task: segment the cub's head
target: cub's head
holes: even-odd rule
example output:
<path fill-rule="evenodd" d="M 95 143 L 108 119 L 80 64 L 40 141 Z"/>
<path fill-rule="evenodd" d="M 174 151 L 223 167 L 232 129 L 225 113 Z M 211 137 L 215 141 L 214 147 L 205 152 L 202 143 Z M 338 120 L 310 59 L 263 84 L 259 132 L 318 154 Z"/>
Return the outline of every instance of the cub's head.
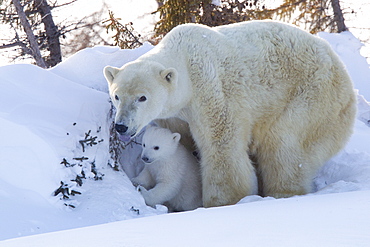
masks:
<path fill-rule="evenodd" d="M 115 118 L 115 127 L 117 131 L 121 136 L 122 140 L 127 141 L 140 132 L 140 130 L 153 120 L 165 116 L 168 107 L 168 99 L 177 86 L 177 71 L 172 68 L 166 68 L 158 62 L 136 61 L 127 64 L 120 69 L 109 66 L 104 68 L 104 75 L 108 82 L 110 97 L 117 111 Z"/>
<path fill-rule="evenodd" d="M 176 152 L 177 147 L 178 147 L 181 136 L 179 133 L 173 133 L 168 129 L 156 127 L 148 127 L 145 132 L 142 141 L 142 146 L 143 148 L 141 158 L 145 163 L 149 163 L 166 158 L 171 158 Z"/>

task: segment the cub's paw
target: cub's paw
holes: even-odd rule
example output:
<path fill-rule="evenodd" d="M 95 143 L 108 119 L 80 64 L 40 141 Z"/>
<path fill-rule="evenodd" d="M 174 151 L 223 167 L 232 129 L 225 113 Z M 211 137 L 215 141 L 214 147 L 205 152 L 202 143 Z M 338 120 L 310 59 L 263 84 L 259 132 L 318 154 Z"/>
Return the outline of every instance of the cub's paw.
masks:
<path fill-rule="evenodd" d="M 137 190 L 138 191 L 143 194 L 144 192 L 144 194 L 148 192 L 147 191 L 143 186 L 139 185 L 138 184 L 136 188 Z"/>
<path fill-rule="evenodd" d="M 132 182 L 133 186 L 137 188 L 139 185 L 139 183 L 134 180 L 130 181 Z"/>

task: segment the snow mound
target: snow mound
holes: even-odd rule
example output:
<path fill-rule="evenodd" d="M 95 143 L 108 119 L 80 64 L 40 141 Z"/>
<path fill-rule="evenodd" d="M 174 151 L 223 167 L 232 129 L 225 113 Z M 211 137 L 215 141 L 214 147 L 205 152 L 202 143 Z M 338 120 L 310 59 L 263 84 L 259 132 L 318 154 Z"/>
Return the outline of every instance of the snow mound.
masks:
<path fill-rule="evenodd" d="M 117 47 L 105 46 L 98 46 L 91 48 L 87 48 L 78 52 L 53 68 L 50 71 L 67 79 L 77 82 L 81 84 L 104 92 L 108 92 L 107 84 L 103 74 L 103 68 L 107 65 L 118 67 L 120 67 L 125 64 L 136 59 L 153 48 L 153 46 L 148 43 L 144 43 L 140 49 L 130 50 L 122 50 Z"/>
<path fill-rule="evenodd" d="M 322 32 L 318 33 L 318 36 L 328 41 L 332 47 L 336 52 L 345 64 L 347 69 L 354 84 L 356 89 L 359 90 L 359 94 L 365 97 L 370 102 L 370 72 L 369 65 L 364 57 L 360 54 L 360 50 L 363 45 L 352 33 L 347 31 L 348 32 L 336 33 L 328 33 Z"/>
<path fill-rule="evenodd" d="M 20 189 L 36 191 L 46 199 L 50 196 L 50 188 L 58 186 L 57 167 L 49 164 L 58 164 L 58 160 L 56 158 L 56 153 L 44 140 L 33 133 L 23 126 L 14 123 L 0 117 L 0 137 L 0 173 L 4 183 L 6 183 Z M 3 190 L 3 193 L 9 196 L 9 192 Z M 27 176 L 22 176 L 22 179 L 17 178 L 23 174 L 27 174 Z M 43 152 L 38 152 L 43 149 Z"/>
<path fill-rule="evenodd" d="M 114 60 L 117 65 L 133 59 L 150 49 L 148 44 L 139 49 L 128 51 L 110 47 L 97 47 L 82 51 L 53 69 L 45 70 L 33 65 L 13 65 L 0 67 L 0 140 L 0 199 L 2 203 L 0 215 L 0 222 L 8 222 L 0 225 L 0 240 L 8 238 L 91 225 L 164 213 L 164 209 L 156 210 L 146 206 L 144 200 L 131 184 L 127 176 L 122 172 L 115 172 L 107 165 L 110 158 L 108 150 L 109 130 L 108 116 L 111 108 L 108 94 L 94 89 L 103 89 L 107 84 L 102 74 L 103 67 L 107 65 L 103 60 L 110 62 Z M 82 62 L 92 67 L 79 67 Z M 74 77 L 77 70 L 82 74 Z M 64 195 L 69 198 L 63 200 Z"/>

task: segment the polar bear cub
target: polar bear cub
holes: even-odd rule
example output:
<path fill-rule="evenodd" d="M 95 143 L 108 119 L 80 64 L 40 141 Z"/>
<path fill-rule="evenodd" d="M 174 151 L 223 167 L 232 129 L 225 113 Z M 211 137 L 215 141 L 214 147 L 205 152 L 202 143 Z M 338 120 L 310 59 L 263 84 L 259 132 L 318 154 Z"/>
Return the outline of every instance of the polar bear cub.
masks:
<path fill-rule="evenodd" d="M 202 192 L 200 170 L 199 165 L 196 159 L 183 145 L 179 143 L 181 136 L 179 133 L 173 133 L 168 129 L 150 126 L 146 130 L 143 137 L 142 144 L 143 148 L 141 158 L 145 162 L 145 166 L 141 173 L 136 177 L 132 179 L 133 184 L 138 186 L 138 188 L 145 200 L 146 204 L 153 207 L 157 204 L 162 204 L 168 207 L 170 212 L 192 210 L 202 206 Z"/>

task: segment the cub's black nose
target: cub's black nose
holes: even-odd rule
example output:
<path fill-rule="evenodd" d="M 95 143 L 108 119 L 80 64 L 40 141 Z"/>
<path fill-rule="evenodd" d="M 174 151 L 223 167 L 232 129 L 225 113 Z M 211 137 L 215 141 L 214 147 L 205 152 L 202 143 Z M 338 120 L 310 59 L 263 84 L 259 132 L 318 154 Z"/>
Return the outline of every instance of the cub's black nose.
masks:
<path fill-rule="evenodd" d="M 150 159 L 145 156 L 143 156 L 142 159 L 144 162 L 148 162 L 149 160 Z"/>
<path fill-rule="evenodd" d="M 128 127 L 122 124 L 115 124 L 115 128 L 118 133 L 122 134 L 126 132 L 128 128 Z"/>

